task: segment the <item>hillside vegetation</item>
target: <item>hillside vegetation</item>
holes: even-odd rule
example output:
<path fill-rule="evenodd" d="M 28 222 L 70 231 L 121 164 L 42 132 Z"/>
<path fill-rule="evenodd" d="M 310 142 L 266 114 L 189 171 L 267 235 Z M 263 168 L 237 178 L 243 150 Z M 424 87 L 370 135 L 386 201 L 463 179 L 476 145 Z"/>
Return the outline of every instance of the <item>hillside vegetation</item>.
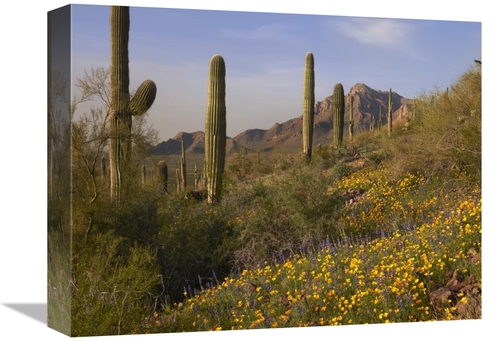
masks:
<path fill-rule="evenodd" d="M 154 182 L 141 187 L 139 165 L 150 156 L 139 155 L 135 173 L 125 185 L 127 200 L 117 203 L 108 201 L 106 185 L 80 163 L 75 164 L 73 183 L 78 200 L 74 201 L 72 256 L 73 277 L 69 288 L 59 280 L 56 269 L 50 269 L 55 303 L 58 291 L 71 290 L 73 336 L 333 325 L 465 319 L 481 319 L 481 69 L 475 66 L 467 70 L 447 90 L 435 89 L 416 97 L 409 118 L 396 119 L 390 137 L 386 127 L 355 134 L 352 142 L 345 138 L 340 150 L 321 145 L 314 148 L 310 163 L 306 164 L 298 150 L 296 154 L 277 151 L 267 154 L 240 152 L 226 159 L 222 196 L 219 202 L 210 204 L 194 189 L 190 174 L 186 191 L 161 194 Z"/>

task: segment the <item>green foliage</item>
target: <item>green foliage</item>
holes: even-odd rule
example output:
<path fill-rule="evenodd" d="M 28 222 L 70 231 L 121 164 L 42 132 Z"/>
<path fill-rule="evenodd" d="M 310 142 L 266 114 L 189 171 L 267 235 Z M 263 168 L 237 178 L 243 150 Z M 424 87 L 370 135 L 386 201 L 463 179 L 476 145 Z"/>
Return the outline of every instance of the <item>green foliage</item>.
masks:
<path fill-rule="evenodd" d="M 270 174 L 273 172 L 273 167 L 270 155 L 259 152 L 249 152 L 243 149 L 227 157 L 227 173 L 229 181 L 246 181 Z"/>
<path fill-rule="evenodd" d="M 335 156 L 331 153 L 330 149 L 331 148 L 327 146 L 323 146 L 319 145 L 314 151 L 313 158 L 315 161 L 320 160 L 323 165 L 323 169 L 327 169 L 331 168 L 335 161 Z"/>
<path fill-rule="evenodd" d="M 69 224 L 62 222 L 69 220 L 66 212 L 60 211 L 57 202 L 51 202 L 49 206 L 48 219 L 48 228 L 47 239 L 48 243 L 47 254 L 47 303 L 47 326 L 68 335 L 71 333 L 71 288 L 70 281 L 72 276 L 71 267 L 71 236 Z"/>
<path fill-rule="evenodd" d="M 394 172 L 411 171 L 422 171 L 430 177 L 435 177 L 448 180 L 448 184 L 462 186 L 466 183 L 472 183 L 479 184 L 481 180 L 481 70 L 477 68 L 471 68 L 458 78 L 449 91 L 441 91 L 437 89 L 423 94 L 418 97 L 413 105 L 411 118 L 408 131 L 393 143 L 387 145 L 394 155 L 391 165 Z"/>
<path fill-rule="evenodd" d="M 327 185 L 332 181 L 331 177 L 324 176 L 320 167 L 311 164 L 308 168 L 303 165 L 297 165 L 280 175 L 266 177 L 259 181 L 243 186 L 236 185 L 226 192 L 223 204 L 227 207 L 231 207 L 237 223 L 234 227 L 238 242 L 239 248 L 234 251 L 236 264 L 245 267 L 264 259 L 270 259 L 275 254 L 300 247 L 304 243 L 312 240 L 317 241 L 321 236 L 335 234 L 335 218 L 342 199 L 334 195 L 328 195 L 326 191 Z"/>
<path fill-rule="evenodd" d="M 165 198 L 162 211 L 163 223 L 157 239 L 157 243 L 159 250 L 159 263 L 161 267 L 169 302 L 180 302 L 184 298 L 183 291 L 196 288 L 200 289 L 199 281 L 200 277 L 204 283 L 214 281 L 213 272 L 222 277 L 229 273 L 231 263 L 230 252 L 236 247 L 231 244 L 233 217 L 230 209 L 224 205 L 217 203 L 208 204 L 204 202 L 197 202 L 176 197 Z"/>
<path fill-rule="evenodd" d="M 338 162 L 331 168 L 331 173 L 334 178 L 341 178 L 346 176 L 350 174 L 356 170 L 351 166 L 343 162 Z"/>
<path fill-rule="evenodd" d="M 129 334 L 135 331 L 141 331 L 143 317 L 152 314 L 156 308 L 154 303 L 160 294 L 161 278 L 158 266 L 156 262 L 156 252 L 151 246 L 139 246 L 134 243 L 131 247 L 128 242 L 112 233 L 112 232 L 94 235 L 87 245 L 80 244 L 74 249 L 72 286 L 73 294 L 71 303 L 72 313 L 71 336 L 111 335 Z"/>

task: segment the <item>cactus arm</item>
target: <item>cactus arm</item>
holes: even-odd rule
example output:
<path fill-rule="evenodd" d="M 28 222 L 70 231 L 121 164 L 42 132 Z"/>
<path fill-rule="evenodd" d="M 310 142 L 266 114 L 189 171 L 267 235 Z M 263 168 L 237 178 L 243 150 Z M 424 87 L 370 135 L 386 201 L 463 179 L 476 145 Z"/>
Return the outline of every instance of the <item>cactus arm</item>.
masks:
<path fill-rule="evenodd" d="M 130 103 L 131 115 L 141 115 L 145 113 L 152 105 L 156 97 L 157 89 L 156 84 L 151 80 L 146 80 L 140 85 Z"/>

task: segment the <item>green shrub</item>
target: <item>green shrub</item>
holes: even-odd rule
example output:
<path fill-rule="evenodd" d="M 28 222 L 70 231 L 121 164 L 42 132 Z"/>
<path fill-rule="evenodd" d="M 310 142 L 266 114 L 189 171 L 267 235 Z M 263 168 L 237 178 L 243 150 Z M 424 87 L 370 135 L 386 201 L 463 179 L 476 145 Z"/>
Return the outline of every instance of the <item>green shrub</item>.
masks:
<path fill-rule="evenodd" d="M 72 313 L 71 336 L 80 336 L 129 334 L 133 332 L 140 332 L 142 328 L 141 324 L 144 316 L 152 315 L 156 308 L 154 304 L 161 293 L 159 289 L 162 283 L 159 268 L 156 261 L 156 252 L 152 247 L 134 245 L 130 247 L 123 238 L 119 238 L 112 231 L 104 234 L 94 235 L 86 246 L 75 248 L 73 257 L 72 305 Z"/>
<path fill-rule="evenodd" d="M 346 176 L 350 174 L 356 170 L 351 166 L 343 162 L 337 162 L 333 167 L 331 171 L 333 177 L 336 178 L 341 178 Z"/>
<path fill-rule="evenodd" d="M 184 297 L 183 292 L 191 287 L 191 293 L 195 289 L 200 290 L 200 279 L 205 283 L 214 281 L 213 274 L 215 273 L 222 278 L 229 273 L 231 264 L 230 253 L 235 247 L 231 244 L 233 212 L 221 203 L 213 203 L 209 205 L 205 202 L 198 202 L 177 197 L 170 197 L 165 202 L 161 212 L 162 218 L 162 225 L 156 242 L 159 249 L 159 262 L 165 282 L 166 293 L 170 302 L 180 302 Z"/>
<path fill-rule="evenodd" d="M 328 193 L 327 189 L 334 179 L 322 172 L 322 166 L 311 164 L 309 165 L 295 166 L 279 176 L 267 178 L 261 181 L 247 185 L 247 189 L 240 187 L 234 189 L 226 194 L 226 200 L 223 204 L 229 204 L 233 209 L 236 215 L 234 228 L 238 243 L 238 248 L 234 250 L 235 264 L 244 268 L 264 259 L 269 259 L 284 252 L 298 249 L 303 245 L 310 242 L 316 243 L 327 235 L 337 234 L 335 226 L 336 217 L 343 202 L 339 196 Z"/>
<path fill-rule="evenodd" d="M 471 68 L 458 78 L 449 90 L 444 91 L 437 89 L 424 93 L 417 98 L 413 107 L 408 132 L 392 142 L 388 147 L 394 155 L 393 162 L 390 166 L 397 172 L 414 171 L 420 171 L 433 178 L 449 179 L 452 184 L 461 179 L 461 186 L 468 182 L 480 183 L 481 175 L 481 70 L 477 68 Z"/>

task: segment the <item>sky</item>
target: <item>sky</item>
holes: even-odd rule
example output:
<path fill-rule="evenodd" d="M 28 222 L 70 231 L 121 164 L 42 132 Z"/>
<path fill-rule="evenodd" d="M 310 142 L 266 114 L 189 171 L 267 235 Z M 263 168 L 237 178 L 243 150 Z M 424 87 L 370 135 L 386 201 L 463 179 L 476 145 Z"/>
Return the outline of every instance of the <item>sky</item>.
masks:
<path fill-rule="evenodd" d="M 377 85 L 366 69 L 352 67 L 353 81 L 340 77 L 349 63 L 337 64 L 332 75 L 320 76 L 327 89 L 315 91 L 318 100 L 329 95 L 335 82 L 342 81 L 346 88 L 362 81 L 373 88 L 391 88 L 407 97 L 423 88 L 430 89 L 437 83 L 444 88 L 479 56 L 483 61 L 483 193 L 483 285 L 485 298 L 482 303 L 483 316 L 481 320 L 471 321 L 359 326 L 284 329 L 271 331 L 171 334 L 168 340 L 233 340 L 241 336 L 266 339 L 270 336 L 291 340 L 302 340 L 314 337 L 340 338 L 367 337 L 371 340 L 400 341 L 403 334 L 406 341 L 421 340 L 427 336 L 476 340 L 481 331 L 497 327 L 499 301 L 494 286 L 500 279 L 495 264 L 497 245 L 500 238 L 498 226 L 498 129 L 500 122 L 498 111 L 498 79 L 500 79 L 498 37 L 500 26 L 496 2 L 489 0 L 456 0 L 451 7 L 449 0 L 422 0 L 416 1 L 386 0 L 327 1 L 323 0 L 309 0 L 305 2 L 270 0 L 237 1 L 231 0 L 127 0 L 118 1 L 81 0 L 80 4 L 118 5 L 265 12 L 363 17 L 406 18 L 414 19 L 481 22 L 481 51 L 473 52 L 470 46 L 446 57 L 446 50 L 452 48 L 459 50 L 464 42 L 463 37 L 443 52 L 436 48 L 447 42 L 443 39 L 418 50 L 432 62 L 426 63 L 428 69 L 440 54 L 439 67 L 434 67 L 428 76 L 421 70 L 414 76 L 422 82 L 408 80 L 405 84 L 415 84 L 415 89 L 404 90 L 402 86 L 394 84 L 397 77 L 386 77 L 388 84 Z M 7 339 L 36 339 L 67 340 L 66 336 L 48 328 L 46 324 L 46 302 L 47 296 L 46 275 L 47 261 L 46 224 L 47 200 L 46 146 L 47 72 L 46 46 L 47 42 L 46 13 L 69 3 L 57 0 L 4 2 L 0 15 L 0 33 L 3 49 L 0 58 L 0 67 L 2 71 L 2 133 L 0 139 L 2 193 L 3 199 L 0 235 L 0 264 L 3 279 L 0 283 L 0 318 L 2 322 L 2 336 Z M 236 74 L 236 62 L 224 51 L 209 51 L 198 62 L 200 70 L 200 111 L 204 116 L 208 62 L 212 53 L 223 53 L 229 70 L 227 81 Z M 165 132 L 170 124 L 172 131 L 204 129 L 187 126 L 192 121 L 189 115 L 181 123 L 172 112 L 158 110 L 158 117 L 165 116 Z M 299 117 L 300 105 L 304 50 L 297 51 L 297 93 L 293 99 L 295 114 L 287 112 L 286 117 Z M 386 47 L 376 48 L 365 43 L 361 54 L 350 53 L 352 59 L 375 53 L 388 57 L 396 52 Z M 138 67 L 131 69 L 134 87 L 147 78 L 152 78 L 160 85 L 160 78 L 168 79 L 158 70 L 154 75 L 136 74 Z M 343 49 L 324 43 L 310 48 L 315 55 L 318 67 L 320 63 L 327 64 L 327 58 L 317 48 L 329 45 L 332 51 Z M 437 32 L 431 30 L 418 34 L 414 30 L 412 36 L 422 42 L 433 40 Z M 134 340 L 165 340 L 165 335 L 132 336 Z M 165 94 L 165 107 L 170 106 L 179 94 L 171 90 L 172 94 Z M 243 103 L 248 106 L 264 102 L 253 94 Z M 238 131 L 235 118 L 228 117 L 228 128 Z M 150 51 L 147 56 L 167 62 L 162 56 Z M 451 65 L 455 65 L 456 69 L 446 73 L 446 77 L 437 77 Z M 267 124 L 253 121 L 247 125 L 266 128 Z M 419 64 L 415 60 L 411 67 L 400 72 L 410 73 Z M 232 86 L 228 91 L 228 110 L 232 94 L 237 90 Z M 409 58 L 401 54 L 390 66 Z M 159 101 L 151 107 L 151 120 L 156 115 L 155 108 Z M 96 61 L 88 58 L 88 64 L 79 66 L 86 69 Z M 7 308 L 6 303 L 16 303 L 19 309 Z M 156 45 L 164 54 L 168 52 L 166 47 Z M 101 66 L 109 65 L 104 55 Z M 456 28 L 448 28 L 448 34 L 456 32 Z M 117 340 L 110 336 L 98 340 Z M 204 40 L 199 38 L 196 43 L 202 46 Z M 179 87 L 185 79 L 176 79 Z M 187 26 L 193 28 L 199 19 Z M 232 108 L 228 115 L 237 115 Z M 244 28 L 233 25 L 226 28 Z M 97 41 L 88 48 L 98 46 Z M 96 33 L 87 28 L 89 34 Z M 271 121 L 282 120 L 274 117 Z M 349 43 L 355 44 L 353 37 Z M 136 30 L 132 22 L 132 31 Z"/>
<path fill-rule="evenodd" d="M 335 84 L 341 82 L 346 92 L 357 83 L 361 82 L 374 89 L 386 91 L 390 89 L 404 97 L 412 98 L 435 87 L 444 89 L 455 81 L 476 59 L 481 60 L 481 22 L 475 21 L 426 20 L 345 16 L 167 8 L 157 8 L 132 6 L 130 10 L 129 66 L 130 74 L 130 90 L 134 90 L 146 79 L 154 80 L 158 89 L 156 100 L 150 110 L 148 120 L 159 133 L 160 140 L 166 140 L 181 131 L 188 132 L 204 130 L 209 60 L 215 54 L 222 55 L 226 65 L 227 134 L 232 137 L 249 128 L 269 129 L 276 122 L 280 123 L 301 115 L 305 54 L 312 51 L 315 59 L 315 97 L 317 102 L 331 95 Z M 82 77 L 85 70 L 98 67 L 108 68 L 110 64 L 109 6 L 89 5 L 72 5 L 72 66 L 73 78 Z M 90 104 L 80 106 L 79 112 L 88 111 Z"/>

